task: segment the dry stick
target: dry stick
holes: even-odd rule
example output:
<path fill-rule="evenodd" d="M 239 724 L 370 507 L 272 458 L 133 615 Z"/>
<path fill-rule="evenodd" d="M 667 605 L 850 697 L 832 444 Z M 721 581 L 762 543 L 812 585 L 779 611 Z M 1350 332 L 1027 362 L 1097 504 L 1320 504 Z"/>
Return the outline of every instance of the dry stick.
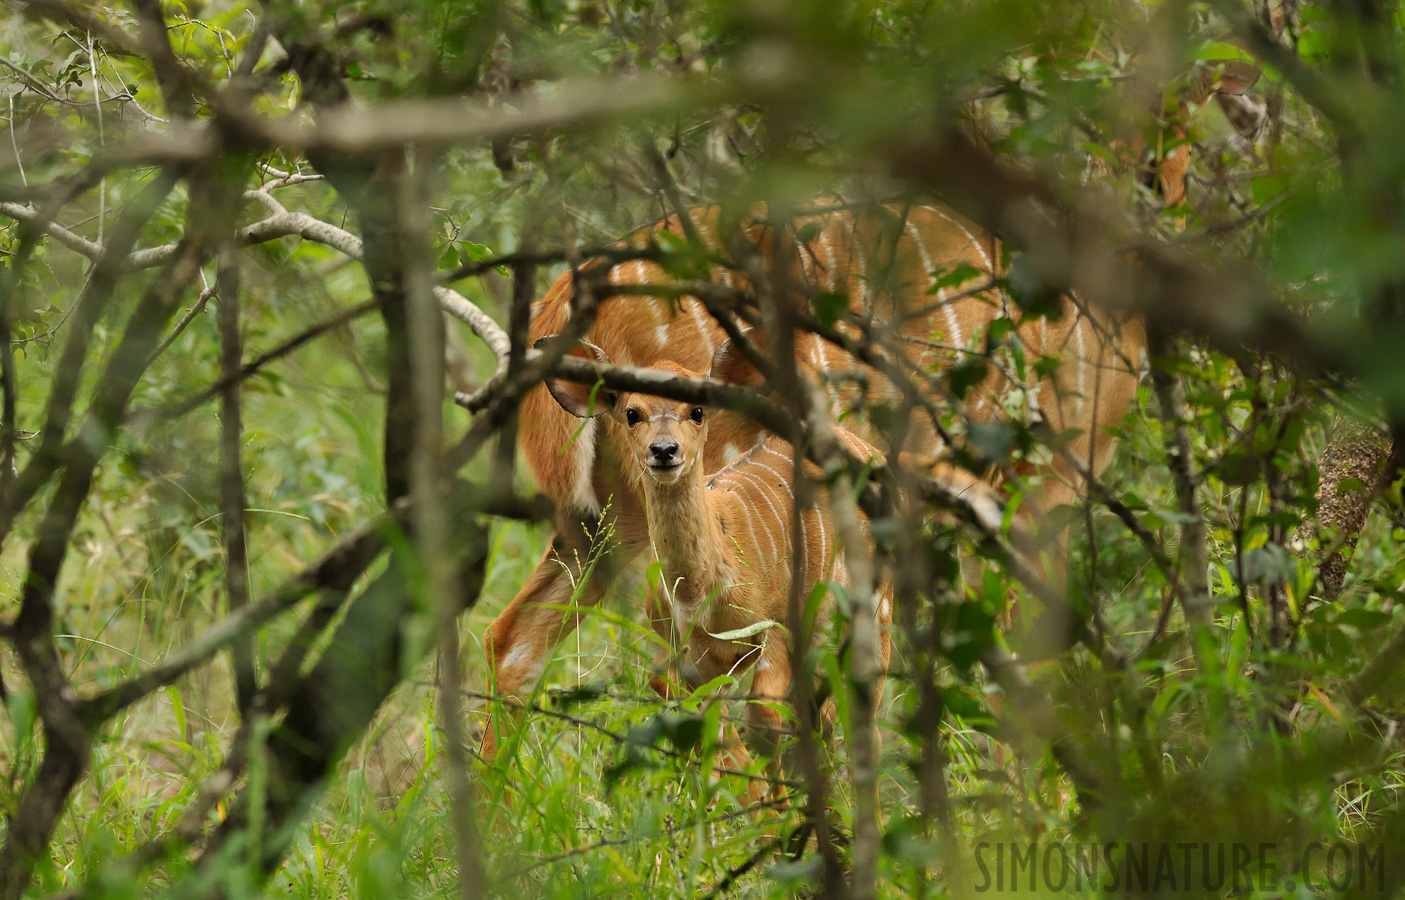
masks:
<path fill-rule="evenodd" d="M 192 100 L 188 90 L 190 80 L 184 76 L 183 67 L 172 49 L 160 0 L 132 0 L 139 27 L 139 39 L 143 53 L 151 63 L 168 115 L 172 118 L 189 118 L 193 112 Z"/>
<path fill-rule="evenodd" d="M 430 241 L 425 178 L 430 161 L 417 153 L 415 173 L 403 176 L 396 209 L 404 257 L 406 336 L 410 349 L 410 401 L 415 422 L 409 476 L 412 505 L 412 534 L 426 596 L 424 601 L 436 624 L 437 659 L 440 676 L 439 711 L 446 744 L 444 758 L 448 769 L 460 886 L 464 900 L 475 900 L 485 893 L 485 879 L 474 819 L 474 790 L 469 780 L 463 707 L 459 691 L 463 676 L 460 655 L 456 577 L 453 572 L 449 520 L 443 496 L 443 460 L 444 320 L 432 296 Z"/>
<path fill-rule="evenodd" d="M 1193 455 L 1189 437 L 1180 379 L 1163 367 L 1175 350 L 1163 333 L 1151 328 L 1148 333 L 1149 352 L 1153 359 L 1151 375 L 1158 402 L 1168 462 L 1176 492 L 1178 509 L 1183 516 L 1179 554 L 1183 588 L 1180 599 L 1185 618 L 1190 628 L 1194 652 L 1202 671 L 1207 671 L 1212 660 L 1207 658 L 1205 644 L 1212 621 L 1212 610 L 1207 579 L 1207 539 L 1202 512 L 1196 496 L 1196 482 L 1193 470 Z"/>
<path fill-rule="evenodd" d="M 825 468 L 836 473 L 829 491 L 829 506 L 843 545 L 852 605 L 850 613 L 850 684 L 851 724 L 848 739 L 852 761 L 850 777 L 855 795 L 855 821 L 853 841 L 851 896 L 859 900 L 868 900 L 876 895 L 880 832 L 877 784 L 879 762 L 876 694 L 881 675 L 880 640 L 872 555 L 867 552 L 854 498 L 855 490 L 844 457 L 836 453 L 839 443 L 818 396 L 818 389 L 805 380 L 799 387 L 811 396 L 806 406 L 810 437 L 832 462 Z"/>
<path fill-rule="evenodd" d="M 370 155 L 409 145 L 443 146 L 513 135 L 527 135 L 561 129 L 581 129 L 629 116 L 648 115 L 671 109 L 700 106 L 749 90 L 753 86 L 737 81 L 669 76 L 636 76 L 625 82 L 612 78 L 562 80 L 550 97 L 527 91 L 501 98 L 494 106 L 483 101 L 452 98 L 405 100 L 362 109 L 350 104 L 324 110 L 311 125 L 295 117 L 263 118 L 246 107 L 215 101 L 218 122 L 173 122 L 165 135 L 140 135 L 106 152 L 104 162 L 108 166 L 187 163 L 212 156 L 226 146 L 226 134 L 238 133 L 241 148 L 300 150 L 312 156 L 328 153 Z M 218 92 L 210 92 L 205 99 L 219 98 Z"/>
<path fill-rule="evenodd" d="M 236 613 L 249 604 L 244 484 L 240 453 L 242 442 L 241 380 L 236 377 L 241 368 L 242 346 L 240 331 L 239 276 L 237 255 L 230 241 L 221 241 L 218 256 L 216 286 L 219 296 L 219 325 L 221 371 L 226 385 L 221 393 L 220 488 L 226 563 L 225 580 L 229 612 Z M 231 654 L 235 677 L 236 699 L 241 716 L 247 716 L 257 688 L 255 645 L 250 637 L 242 637 L 232 643 Z"/>
<path fill-rule="evenodd" d="M 323 176 L 307 175 L 280 179 L 243 193 L 244 200 L 258 203 L 271 211 L 269 216 L 235 230 L 236 243 L 243 248 L 290 236 L 325 244 L 359 260 L 362 250 L 361 240 L 353 234 L 304 212 L 289 211 L 268 192 L 282 186 L 318 180 Z M 538 265 L 560 262 L 573 255 L 610 261 L 655 260 L 667 257 L 672 252 L 656 246 L 623 247 L 617 243 L 606 247 L 532 252 L 514 252 L 467 264 L 449 272 L 436 275 L 436 283 L 443 285 L 523 263 Z M 28 225 L 38 233 L 52 237 L 71 251 L 93 260 L 104 253 L 103 243 L 87 239 L 55 221 L 51 215 L 29 204 L 4 199 L 0 204 L 0 214 Z M 125 273 L 162 265 L 175 253 L 177 244 L 173 242 L 131 251 L 117 267 Z"/>
<path fill-rule="evenodd" d="M 149 419 L 164 421 L 181 417 L 258 373 L 267 365 L 290 354 L 306 343 L 328 332 L 339 328 L 379 307 L 378 299 L 371 299 L 334 315 L 302 331 L 239 367 L 236 371 L 223 375 L 207 387 L 186 398 L 170 402 L 159 407 L 134 410 L 130 417 L 137 420 Z"/>
<path fill-rule="evenodd" d="M 11 327 L 12 307 L 19 279 L 37 235 L 25 228 L 17 252 L 10 262 L 9 278 L 0 283 L 0 399 L 0 473 L 0 509 L 7 508 L 16 470 L 15 454 L 18 432 L 17 409 L 18 386 Z"/>
<path fill-rule="evenodd" d="M 196 301 L 171 330 L 167 336 L 157 348 L 152 352 L 152 361 L 160 357 L 189 326 L 193 321 L 206 307 L 210 298 L 214 296 L 217 290 L 217 285 L 211 285 L 202 290 Z"/>
<path fill-rule="evenodd" d="M 701 251 L 705 251 L 706 247 L 691 216 L 687 207 L 683 202 L 676 183 L 663 157 L 652 143 L 645 141 L 642 149 L 655 173 L 661 188 L 679 223 L 689 244 Z"/>
<path fill-rule="evenodd" d="M 535 297 L 536 265 L 528 262 L 518 262 L 512 268 L 512 289 L 508 329 L 510 349 L 505 365 L 499 365 L 505 375 L 515 374 L 523 365 L 530 335 L 531 305 Z M 496 457 L 494 461 L 494 483 L 505 490 L 510 490 L 515 477 L 517 438 L 519 426 L 518 415 L 515 411 L 508 415 L 499 433 Z"/>
<path fill-rule="evenodd" d="M 363 242 L 352 233 L 304 213 L 288 211 L 265 189 L 246 191 L 243 199 L 257 201 L 271 211 L 272 215 L 235 231 L 235 240 L 241 246 L 249 246 L 289 236 L 295 236 L 329 246 L 355 259 L 363 259 Z M 489 347 L 499 359 L 504 359 L 508 351 L 508 337 L 492 318 L 456 291 L 436 284 L 434 296 L 446 312 L 468 325 Z M 89 241 L 58 225 L 43 212 L 21 204 L 0 201 L 0 212 L 54 237 L 70 249 L 90 258 L 102 256 L 106 250 L 103 245 Z M 165 263 L 176 251 L 176 244 L 165 245 L 130 252 L 116 266 L 118 271 L 133 271 Z M 489 262 L 484 271 L 497 264 Z"/>
<path fill-rule="evenodd" d="M 800 724 L 797 755 L 806 779 L 809 817 L 815 825 L 817 842 L 824 868 L 825 895 L 839 896 L 843 885 L 842 867 L 828 821 L 827 778 L 822 765 L 816 733 L 816 713 L 809 656 L 811 634 L 799 577 L 803 550 L 796 536 L 791 555 L 792 576 L 788 601 L 788 615 L 792 638 L 789 647 L 793 691 Z M 808 382 L 800 375 L 794 351 L 794 330 L 786 315 L 787 307 L 775 294 L 786 287 L 772 280 L 778 275 L 784 277 L 786 262 L 780 255 L 785 243 L 777 241 L 769 272 L 764 265 L 758 247 L 741 245 L 739 254 L 763 311 L 776 364 L 772 385 L 788 402 L 789 408 L 801 412 L 800 420 L 792 419 L 778 433 L 791 442 L 796 473 L 803 473 L 800 456 L 806 444 L 802 439 L 809 398 L 804 389 Z M 799 536 L 798 518 L 802 510 L 814 502 L 809 486 L 802 477 L 796 478 L 792 528 L 793 535 Z M 850 583 L 861 581 L 863 569 Z"/>

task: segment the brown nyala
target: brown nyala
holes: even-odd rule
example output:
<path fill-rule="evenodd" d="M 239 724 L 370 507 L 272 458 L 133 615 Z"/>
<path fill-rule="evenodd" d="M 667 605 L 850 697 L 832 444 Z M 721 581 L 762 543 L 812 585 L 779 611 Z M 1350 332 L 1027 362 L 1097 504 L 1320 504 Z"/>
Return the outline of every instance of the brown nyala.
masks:
<path fill-rule="evenodd" d="M 799 299 L 823 293 L 846 298 L 850 311 L 874 316 L 900 341 L 892 363 L 919 382 L 983 349 L 984 334 L 996 318 L 1019 320 L 1018 311 L 993 278 L 1001 273 L 1001 242 L 950 211 L 937 206 L 832 208 L 773 225 L 758 210 L 725 238 L 718 208 L 690 210 L 691 229 L 718 259 L 741 240 L 770 261 L 780 240 L 791 240 L 789 281 L 800 286 Z M 518 438 L 542 491 L 556 501 L 560 519 L 550 547 L 520 593 L 488 628 L 484 640 L 493 687 L 499 694 L 515 696 L 535 685 L 555 644 L 578 625 L 578 610 L 599 603 L 616 573 L 647 558 L 651 541 L 636 463 L 621 430 L 567 413 L 543 384 L 524 397 Z M 1111 442 L 1098 431 L 1123 417 L 1135 395 L 1145 338 L 1139 322 L 1121 322 L 1083 309 L 1065 297 L 1061 317 L 1029 319 L 1007 338 L 1020 343 L 1028 359 L 1050 356 L 1059 361 L 1054 373 L 1035 384 L 1017 384 L 1002 367 L 967 392 L 963 412 L 977 422 L 1008 415 L 1013 402 L 1036 408 L 1056 431 L 1078 433 L 1067 449 L 1095 472 L 1108 460 Z M 667 360 L 690 372 L 707 372 L 726 337 L 700 300 L 692 297 L 651 297 L 635 293 L 603 297 L 587 339 L 616 364 L 649 367 Z M 834 414 L 879 403 L 897 407 L 898 389 L 884 377 L 813 333 L 795 334 L 796 359 L 825 386 Z M 714 473 L 761 441 L 761 428 L 739 415 L 713 415 L 698 460 L 703 473 Z M 530 334 L 534 341 L 559 332 L 571 318 L 575 286 L 567 272 L 533 308 Z M 1036 495 L 1021 506 L 1026 516 L 1073 498 L 1079 481 L 1061 457 L 1043 466 Z M 652 260 L 633 260 L 606 266 L 602 282 L 623 287 L 667 286 L 673 278 Z M 904 449 L 935 460 L 945 449 L 930 422 L 914 416 Z M 646 246 L 660 230 L 683 235 L 682 221 L 673 216 L 629 237 L 625 246 Z M 484 734 L 483 757 L 493 761 L 504 720 L 492 715 Z M 710 279 L 721 287 L 745 289 L 734 268 L 717 264 Z M 862 415 L 845 419 L 871 444 L 884 440 Z M 939 276 L 960 266 L 975 274 L 961 286 L 944 286 Z M 593 546 L 587 535 L 610 534 L 608 546 Z M 878 278 L 880 247 L 886 278 Z"/>
<path fill-rule="evenodd" d="M 651 559 L 658 562 L 658 581 L 649 592 L 649 616 L 654 629 L 674 649 L 670 662 L 687 685 L 695 689 L 721 676 L 751 677 L 747 718 L 753 743 L 769 753 L 784 724 L 776 705 L 788 701 L 791 683 L 788 604 L 797 571 L 801 598 L 809 598 L 819 583 L 848 586 L 848 573 L 825 487 L 818 485 L 816 502 L 799 512 L 799 565 L 793 565 L 796 478 L 792 446 L 777 436 L 764 437 L 724 466 L 710 470 L 704 453 L 714 415 L 704 406 L 632 392 L 619 393 L 565 381 L 548 381 L 551 396 L 571 415 L 600 422 L 601 438 L 625 450 L 635 490 L 642 501 Z M 746 362 L 725 343 L 716 350 L 710 375 L 725 381 L 749 383 L 756 377 Z M 881 667 L 886 670 L 889 656 L 890 590 L 880 586 L 877 606 Z M 879 460 L 877 448 L 843 428 L 835 428 L 840 441 L 860 460 Z M 834 601 L 827 593 L 819 608 L 814 632 L 823 632 L 833 613 Z M 704 374 L 664 360 L 650 368 L 684 377 Z M 577 352 L 607 365 L 610 357 L 592 343 Z M 816 484 L 819 468 L 806 461 L 801 475 Z M 672 684 L 656 678 L 654 689 L 671 697 Z M 732 759 L 744 764 L 744 750 L 728 748 Z M 833 704 L 825 703 L 823 717 L 832 724 Z M 759 798 L 763 787 L 752 781 L 752 797 Z"/>

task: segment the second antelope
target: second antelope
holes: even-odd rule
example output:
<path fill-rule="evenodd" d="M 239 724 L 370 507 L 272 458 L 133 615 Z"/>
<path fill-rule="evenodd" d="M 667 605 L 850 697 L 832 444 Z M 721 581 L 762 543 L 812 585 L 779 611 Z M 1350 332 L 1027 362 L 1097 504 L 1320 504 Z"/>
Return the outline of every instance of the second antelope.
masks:
<path fill-rule="evenodd" d="M 747 717 L 753 742 L 773 758 L 774 740 L 784 726 L 776 706 L 786 700 L 792 678 L 789 644 L 778 625 L 790 621 L 787 606 L 793 578 L 792 557 L 796 475 L 792 447 L 780 438 L 768 437 L 719 471 L 709 473 L 703 459 L 710 417 L 703 406 L 635 393 L 596 392 L 592 386 L 554 380 L 547 385 L 563 409 L 580 418 L 602 417 L 617 443 L 626 448 L 644 504 L 649 542 L 661 569 L 659 587 L 650 593 L 649 616 L 654 630 L 672 646 L 680 675 L 694 689 L 720 676 L 753 673 Z M 807 598 L 820 581 L 848 585 L 837 529 L 822 489 L 816 504 L 800 512 L 800 596 Z M 724 343 L 715 353 L 711 375 L 725 381 L 745 381 L 750 367 Z M 887 671 L 891 599 L 887 588 L 880 588 L 877 606 L 880 668 Z M 878 459 L 877 449 L 842 428 L 835 433 L 859 459 Z M 683 376 L 701 375 L 670 361 L 661 361 L 651 368 Z M 822 632 L 833 611 L 833 600 L 823 601 L 814 629 Z M 581 349 L 597 362 L 609 364 L 608 355 L 591 343 Z M 654 689 L 668 697 L 670 686 L 655 679 Z M 730 757 L 744 764 L 746 753 L 733 747 Z M 814 479 L 820 471 L 806 462 L 804 476 Z M 765 791 L 758 781 L 750 788 L 754 801 Z M 826 722 L 833 718 L 833 703 L 825 704 Z"/>

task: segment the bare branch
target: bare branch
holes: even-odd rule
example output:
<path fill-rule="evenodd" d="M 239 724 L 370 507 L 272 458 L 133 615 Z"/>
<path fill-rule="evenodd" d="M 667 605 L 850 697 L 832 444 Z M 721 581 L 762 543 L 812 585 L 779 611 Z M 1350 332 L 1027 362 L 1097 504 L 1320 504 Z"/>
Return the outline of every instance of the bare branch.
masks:
<path fill-rule="evenodd" d="M 136 410 L 131 414 L 134 419 L 154 418 L 163 420 L 181 417 L 221 394 L 232 385 L 242 382 L 262 370 L 268 364 L 288 355 L 309 341 L 346 324 L 378 307 L 378 301 L 372 299 L 345 310 L 308 328 L 242 365 L 237 371 L 223 376 L 208 387 L 185 399 L 174 401 L 156 409 Z"/>
<path fill-rule="evenodd" d="M 226 384 L 221 393 L 219 477 L 225 554 L 225 580 L 228 610 L 235 614 L 249 604 L 247 543 L 245 525 L 245 493 L 241 460 L 242 426 L 241 360 L 243 351 L 240 330 L 239 277 L 237 256 L 233 245 L 226 240 L 219 248 L 216 284 L 218 288 L 221 378 Z M 257 688 L 255 645 L 251 640 L 241 638 L 234 641 L 231 650 L 237 701 L 241 715 L 248 716 Z"/>
<path fill-rule="evenodd" d="M 1179 598 L 1187 621 L 1192 629 L 1198 658 L 1199 632 L 1212 624 L 1212 603 L 1207 580 L 1206 531 L 1196 495 L 1197 486 L 1182 387 L 1178 377 L 1164 368 L 1171 354 L 1171 343 L 1153 330 L 1149 335 L 1149 348 L 1154 358 L 1151 375 L 1158 401 L 1168 462 L 1176 492 L 1178 508 L 1183 517 L 1180 545 L 1180 567 L 1183 587 Z"/>

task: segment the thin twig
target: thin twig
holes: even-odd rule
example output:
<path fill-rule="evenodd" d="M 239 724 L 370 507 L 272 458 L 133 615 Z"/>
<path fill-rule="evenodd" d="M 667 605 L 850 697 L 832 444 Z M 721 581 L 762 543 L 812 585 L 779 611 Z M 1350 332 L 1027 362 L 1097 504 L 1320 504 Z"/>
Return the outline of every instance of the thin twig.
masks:
<path fill-rule="evenodd" d="M 290 354 L 313 339 L 338 328 L 378 308 L 378 301 L 373 299 L 342 311 L 306 329 L 240 366 L 237 371 L 225 375 L 207 387 L 184 399 L 170 402 L 159 407 L 133 411 L 132 418 L 140 420 L 151 419 L 161 421 L 180 418 L 224 392 L 232 385 L 240 383 L 258 373 L 269 364 Z"/>

